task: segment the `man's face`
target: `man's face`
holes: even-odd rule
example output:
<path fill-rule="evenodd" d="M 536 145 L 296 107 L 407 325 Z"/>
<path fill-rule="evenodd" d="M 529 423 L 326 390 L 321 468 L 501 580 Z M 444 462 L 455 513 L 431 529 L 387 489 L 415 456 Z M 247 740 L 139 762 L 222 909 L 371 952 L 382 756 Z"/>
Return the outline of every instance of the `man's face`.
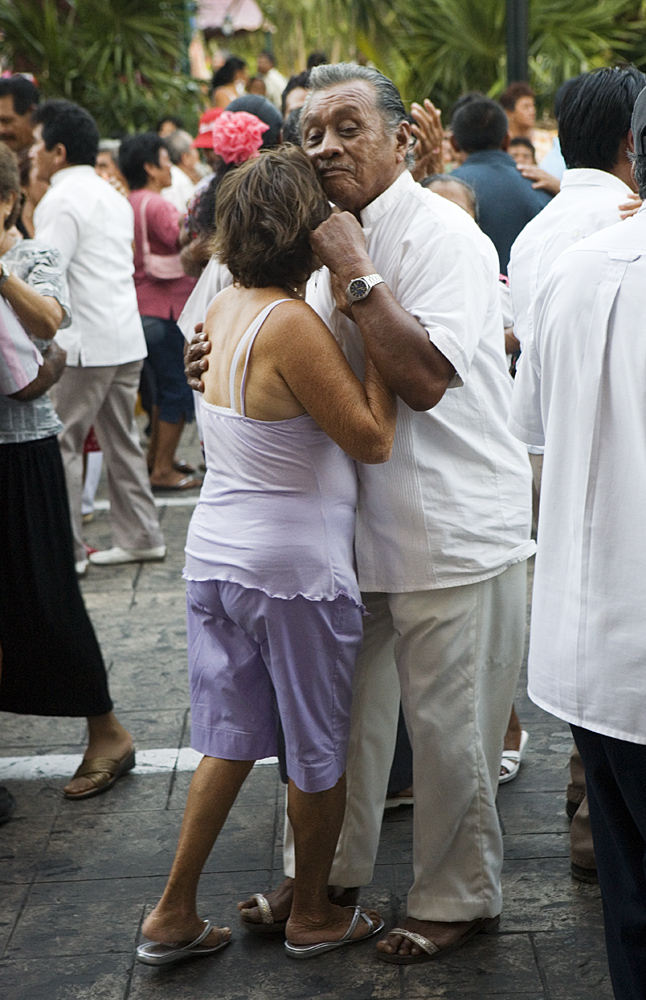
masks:
<path fill-rule="evenodd" d="M 258 57 L 257 64 L 258 72 L 264 75 L 268 73 L 271 69 L 272 65 L 271 61 L 266 55 L 262 54 Z"/>
<path fill-rule="evenodd" d="M 517 165 L 530 166 L 535 165 L 536 161 L 532 152 L 527 146 L 519 144 L 515 145 L 510 145 L 507 151 L 515 161 Z"/>
<path fill-rule="evenodd" d="M 117 172 L 115 163 L 110 153 L 106 151 L 100 151 L 97 156 L 95 163 L 95 171 L 106 180 L 116 176 Z"/>
<path fill-rule="evenodd" d="M 158 135 L 162 138 L 166 138 L 177 130 L 177 125 L 173 122 L 169 120 L 164 120 L 160 125 L 158 131 Z"/>
<path fill-rule="evenodd" d="M 158 158 L 158 164 L 145 163 L 145 168 L 148 175 L 156 181 L 160 188 L 170 187 L 172 183 L 171 166 L 171 161 L 167 149 L 160 148 Z"/>
<path fill-rule="evenodd" d="M 376 93 L 374 87 L 366 81 L 351 81 L 313 94 L 302 123 L 303 137 L 303 148 L 314 164 L 327 197 L 340 208 L 358 215 L 360 211 L 387 189 L 405 168 L 405 158 L 410 136 L 410 125 L 402 123 L 395 135 L 388 135 L 385 130 L 382 117 L 376 106 Z"/>
<path fill-rule="evenodd" d="M 13 96 L 6 95 L 0 98 L 0 139 L 16 153 L 20 153 L 26 150 L 31 146 L 33 139 L 33 113 L 31 108 L 23 115 L 18 115 L 14 108 Z"/>
<path fill-rule="evenodd" d="M 534 126 L 536 121 L 536 109 L 534 99 L 530 96 L 523 96 L 518 99 L 513 112 L 516 120 L 519 125 L 524 128 L 530 128 Z"/>
<path fill-rule="evenodd" d="M 38 125 L 33 132 L 33 144 L 30 150 L 30 157 L 35 168 L 35 179 L 44 183 L 48 183 L 53 175 L 66 164 L 65 150 L 60 144 L 56 144 L 51 150 L 47 150 L 42 135 L 42 125 Z"/>

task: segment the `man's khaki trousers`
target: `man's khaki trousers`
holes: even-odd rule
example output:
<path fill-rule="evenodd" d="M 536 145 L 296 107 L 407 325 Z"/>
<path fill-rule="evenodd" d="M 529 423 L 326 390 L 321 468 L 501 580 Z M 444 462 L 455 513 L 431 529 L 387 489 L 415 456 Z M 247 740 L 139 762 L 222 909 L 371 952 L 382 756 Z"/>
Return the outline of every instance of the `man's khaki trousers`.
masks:
<path fill-rule="evenodd" d="M 329 882 L 344 887 L 367 885 L 371 881 L 378 845 L 388 778 L 394 752 L 400 695 L 413 750 L 414 766 L 414 882 L 408 897 L 408 915 L 421 920 L 462 921 L 499 915 L 501 908 L 502 839 L 495 802 L 504 739 L 523 656 L 526 620 L 526 562 L 522 562 L 483 582 L 453 588 L 402 594 L 364 594 L 371 617 L 364 619 L 364 643 L 355 671 L 350 742 L 347 769 L 348 788 L 346 813 Z M 294 876 L 293 840 L 287 823 L 284 858 L 286 875 Z"/>
<path fill-rule="evenodd" d="M 93 425 L 106 462 L 110 504 L 110 518 L 114 545 L 127 549 L 145 549 L 163 545 L 163 538 L 150 486 L 146 463 L 139 441 L 139 435 L 133 414 L 143 361 L 137 361 L 121 365 L 93 367 L 67 366 L 60 380 L 51 390 L 52 403 L 66 428 L 58 435 L 65 471 L 74 541 L 76 561 L 85 560 L 86 554 L 82 537 L 81 503 L 83 480 L 83 445 L 90 429 Z"/>

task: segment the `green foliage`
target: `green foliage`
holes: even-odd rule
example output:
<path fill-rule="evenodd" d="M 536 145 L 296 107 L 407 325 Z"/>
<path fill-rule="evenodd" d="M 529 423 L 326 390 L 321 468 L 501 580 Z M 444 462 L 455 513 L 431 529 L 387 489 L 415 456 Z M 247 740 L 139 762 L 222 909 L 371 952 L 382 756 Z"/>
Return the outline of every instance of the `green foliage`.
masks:
<path fill-rule="evenodd" d="M 267 20 L 276 28 L 271 40 L 280 70 L 288 74 L 300 72 L 305 68 L 307 56 L 314 50 L 324 51 L 331 61 L 355 60 L 360 53 L 373 60 L 377 59 L 387 66 L 393 47 L 393 36 L 395 0 L 257 0 Z M 265 45 L 265 38 L 259 33 L 235 41 L 232 46 L 239 55 L 255 57 Z"/>
<path fill-rule="evenodd" d="M 45 96 L 67 97 L 86 107 L 96 119 L 103 135 L 151 127 L 163 113 L 182 114 L 189 127 L 194 127 L 202 105 L 199 85 L 180 71 L 186 48 L 187 14 L 185 0 L 22 0 L 0 0 L 0 28 L 4 35 L 3 54 L 17 70 L 34 72 Z"/>
<path fill-rule="evenodd" d="M 446 108 L 463 92 L 476 89 L 495 97 L 506 86 L 505 0 L 401 0 L 400 9 L 401 36 L 398 43 L 408 59 L 409 71 L 405 88 L 418 98 L 429 95 L 442 107 Z M 626 58 L 636 32 L 627 25 L 629 13 L 635 6 L 634 0 L 530 0 L 530 79 L 540 95 L 549 101 L 562 81 L 576 74 Z"/>

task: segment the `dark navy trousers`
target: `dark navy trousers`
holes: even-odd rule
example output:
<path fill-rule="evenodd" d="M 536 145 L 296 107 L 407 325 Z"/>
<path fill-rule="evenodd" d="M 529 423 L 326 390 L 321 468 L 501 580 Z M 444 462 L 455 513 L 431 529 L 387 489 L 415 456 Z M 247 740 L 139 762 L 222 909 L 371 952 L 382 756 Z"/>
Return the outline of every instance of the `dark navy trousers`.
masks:
<path fill-rule="evenodd" d="M 612 985 L 617 1000 L 646 1000 L 646 746 L 612 738 L 572 725 L 573 735 L 584 764 L 593 840 L 603 904 L 606 942 Z"/>

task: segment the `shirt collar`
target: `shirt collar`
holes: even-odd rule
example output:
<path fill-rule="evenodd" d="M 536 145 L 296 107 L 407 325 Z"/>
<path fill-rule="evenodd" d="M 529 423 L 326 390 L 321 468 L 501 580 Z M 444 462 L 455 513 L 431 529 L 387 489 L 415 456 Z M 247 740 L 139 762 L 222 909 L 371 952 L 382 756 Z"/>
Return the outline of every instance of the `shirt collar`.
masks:
<path fill-rule="evenodd" d="M 93 166 L 87 165 L 73 165 L 57 171 L 50 179 L 50 186 L 54 186 L 60 182 L 65 178 L 71 176 L 73 172 L 78 175 L 78 171 L 85 173 L 90 172 L 95 175 L 95 170 Z"/>
<path fill-rule="evenodd" d="M 577 168 L 573 169 L 566 169 L 561 180 L 561 189 L 573 187 L 595 186 L 617 191 L 622 194 L 632 194 L 631 189 L 619 178 L 612 174 L 605 171 L 593 168 Z"/>
<path fill-rule="evenodd" d="M 385 191 L 366 206 L 360 213 L 362 228 L 370 228 L 392 208 L 410 191 L 417 185 L 408 170 L 404 170 Z"/>

